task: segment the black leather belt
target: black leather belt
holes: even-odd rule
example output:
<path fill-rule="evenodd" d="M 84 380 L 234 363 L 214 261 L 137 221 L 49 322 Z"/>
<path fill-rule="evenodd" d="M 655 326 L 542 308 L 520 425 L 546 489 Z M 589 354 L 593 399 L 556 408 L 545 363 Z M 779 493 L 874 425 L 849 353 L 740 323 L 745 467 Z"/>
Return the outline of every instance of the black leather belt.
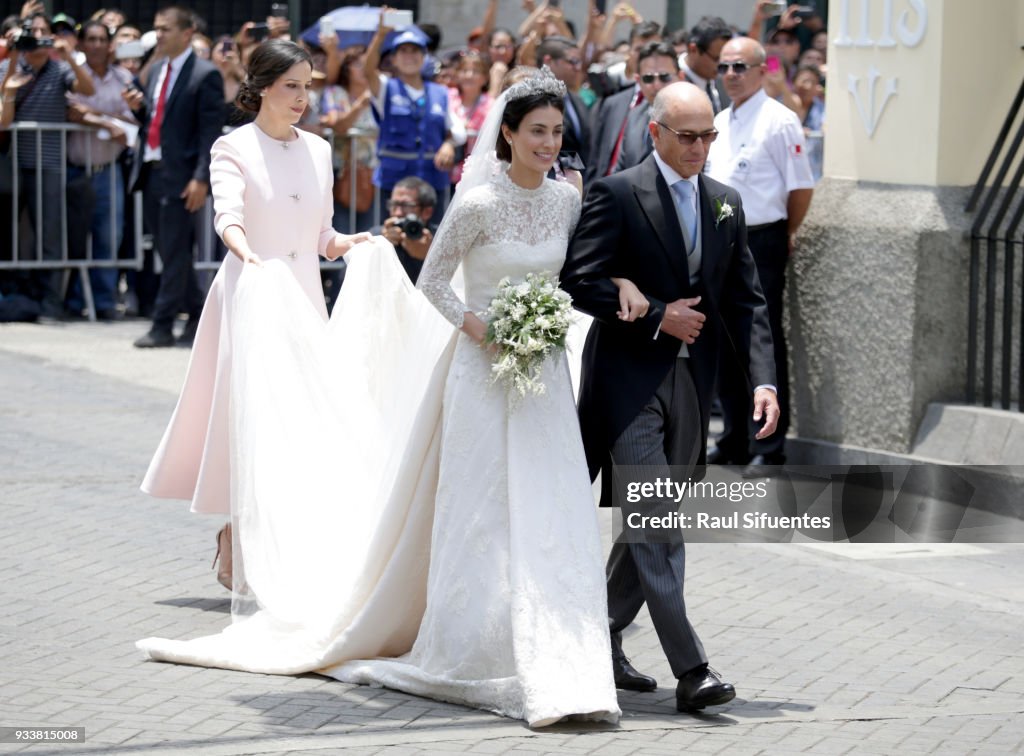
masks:
<path fill-rule="evenodd" d="M 787 223 L 787 219 L 785 218 L 776 221 L 764 224 L 752 225 L 748 225 L 747 229 L 748 233 L 761 232 L 776 228 Z"/>

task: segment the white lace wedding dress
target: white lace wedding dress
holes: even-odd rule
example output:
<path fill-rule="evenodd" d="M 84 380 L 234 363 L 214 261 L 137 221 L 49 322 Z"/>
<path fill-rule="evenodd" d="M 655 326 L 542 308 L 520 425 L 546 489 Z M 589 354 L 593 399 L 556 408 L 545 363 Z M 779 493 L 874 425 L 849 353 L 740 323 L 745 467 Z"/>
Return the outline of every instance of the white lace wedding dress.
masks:
<path fill-rule="evenodd" d="M 353 661 L 323 672 L 344 681 L 382 685 L 421 695 L 484 708 L 541 726 L 571 715 L 614 722 L 619 713 L 610 662 L 603 560 L 594 504 L 578 427 L 567 360 L 564 354 L 544 365 L 545 394 L 511 403 L 504 387 L 491 381 L 491 359 L 487 352 L 460 333 L 445 388 L 440 460 L 425 613 L 412 651 L 401 659 Z M 545 180 L 537 190 L 522 189 L 501 172 L 492 182 L 467 194 L 432 246 L 417 285 L 455 326 L 461 325 L 464 311 L 486 311 L 503 276 L 522 281 L 529 272 L 546 271 L 554 276 L 560 270 L 580 206 L 579 194 L 571 185 Z M 460 263 L 465 283 L 465 305 L 448 285 Z"/>
<path fill-rule="evenodd" d="M 549 360 L 542 371 L 547 393 L 510 404 L 504 386 L 492 383 L 490 355 L 451 326 L 461 324 L 464 310 L 485 311 L 502 277 L 521 280 L 531 271 L 559 272 L 581 202 L 574 187 L 546 180 L 535 191 L 519 188 L 503 173 L 467 194 L 434 242 L 420 278 L 422 290 L 450 324 L 409 284 L 392 251 L 381 240 L 353 251 L 344 291 L 330 324 L 324 324 L 287 271 L 275 261 L 243 273 L 236 296 L 231 414 L 233 515 L 238 527 L 237 584 L 247 588 L 236 600 L 236 622 L 219 634 L 186 641 L 148 637 L 137 645 L 153 659 L 278 674 L 316 671 L 347 682 L 373 684 L 486 709 L 542 727 L 568 716 L 615 722 L 619 715 L 611 665 L 602 551 L 565 354 Z M 467 301 L 463 305 L 448 283 L 461 262 Z"/>

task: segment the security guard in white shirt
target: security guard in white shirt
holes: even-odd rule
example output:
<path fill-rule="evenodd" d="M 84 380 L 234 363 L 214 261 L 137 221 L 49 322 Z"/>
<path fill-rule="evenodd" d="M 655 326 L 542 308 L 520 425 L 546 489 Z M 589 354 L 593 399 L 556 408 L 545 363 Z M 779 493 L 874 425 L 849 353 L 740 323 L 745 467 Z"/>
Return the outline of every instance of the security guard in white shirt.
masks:
<path fill-rule="evenodd" d="M 716 448 L 708 452 L 708 463 L 749 464 L 744 475 L 757 476 L 767 474 L 766 466 L 784 463 L 784 444 L 789 417 L 787 354 L 782 322 L 785 271 L 794 236 L 809 208 L 814 183 L 802 127 L 795 113 L 767 96 L 762 87 L 765 70 L 765 50 L 755 39 L 743 37 L 731 40 L 722 48 L 718 69 L 733 104 L 714 118 L 719 135 L 710 150 L 705 170 L 709 176 L 740 191 L 748 226 L 748 240 L 767 302 L 774 347 L 781 415 L 776 433 L 764 440 L 755 440 L 749 388 L 735 377 L 739 373 L 733 369 L 720 369 L 719 394 L 726 426 Z"/>

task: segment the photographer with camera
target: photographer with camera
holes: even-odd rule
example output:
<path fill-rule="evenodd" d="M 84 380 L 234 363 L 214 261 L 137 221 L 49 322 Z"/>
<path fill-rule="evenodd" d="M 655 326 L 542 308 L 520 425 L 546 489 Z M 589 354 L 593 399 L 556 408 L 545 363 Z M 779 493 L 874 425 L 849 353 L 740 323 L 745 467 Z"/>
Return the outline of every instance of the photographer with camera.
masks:
<path fill-rule="evenodd" d="M 54 41 L 49 17 L 37 12 L 23 19 L 21 29 L 14 34 L 13 48 L 7 59 L 0 63 L 2 102 L 0 106 L 0 128 L 7 128 L 14 120 L 61 124 L 66 121 L 66 95 L 69 91 L 87 96 L 96 93 L 91 77 L 72 57 L 70 48 L 62 38 Z M 29 207 L 34 232 L 42 237 L 42 251 L 44 260 L 61 260 L 63 256 L 61 211 L 63 187 L 61 173 L 65 157 L 62 153 L 60 132 L 25 131 L 17 134 L 18 164 L 20 187 Z M 63 315 L 63 299 L 61 289 L 61 270 L 37 271 L 33 277 L 34 295 L 40 301 L 44 318 L 57 319 Z M 60 59 L 51 59 L 51 52 L 55 52 Z M 41 193 L 42 203 L 36 201 Z M 41 159 L 37 162 L 37 148 Z"/>
<path fill-rule="evenodd" d="M 409 176 L 397 181 L 388 204 L 390 217 L 386 219 L 380 232 L 395 248 L 400 262 L 412 282 L 416 283 L 425 258 L 432 242 L 436 224 L 430 224 L 437 202 L 437 191 L 427 182 L 417 176 Z"/>

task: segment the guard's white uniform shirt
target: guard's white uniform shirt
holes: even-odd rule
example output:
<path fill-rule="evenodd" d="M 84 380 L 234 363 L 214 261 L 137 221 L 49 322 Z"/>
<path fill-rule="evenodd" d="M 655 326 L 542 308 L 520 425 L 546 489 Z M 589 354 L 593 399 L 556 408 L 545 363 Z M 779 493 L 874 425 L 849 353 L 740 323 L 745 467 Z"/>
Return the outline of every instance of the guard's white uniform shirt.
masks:
<path fill-rule="evenodd" d="M 760 226 L 787 218 L 788 195 L 793 190 L 814 188 L 814 181 L 802 127 L 796 114 L 770 97 L 761 89 L 737 108 L 734 104 L 717 115 L 713 122 L 720 135 L 711 145 L 704 171 L 712 178 L 736 189 L 741 197 L 748 226 Z"/>

